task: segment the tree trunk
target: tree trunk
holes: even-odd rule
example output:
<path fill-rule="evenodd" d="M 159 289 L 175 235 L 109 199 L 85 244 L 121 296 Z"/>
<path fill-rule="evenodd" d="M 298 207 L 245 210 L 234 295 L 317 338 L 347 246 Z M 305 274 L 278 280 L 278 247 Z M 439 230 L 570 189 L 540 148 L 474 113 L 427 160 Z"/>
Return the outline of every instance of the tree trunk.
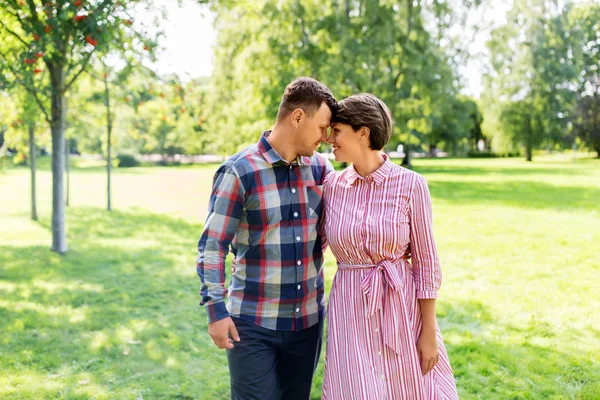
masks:
<path fill-rule="evenodd" d="M 406 168 L 411 169 L 412 169 L 412 157 L 411 152 L 408 146 L 407 147 L 405 150 L 405 155 L 402 161 L 401 165 Z"/>
<path fill-rule="evenodd" d="M 411 140 L 412 130 L 411 130 L 408 135 L 408 139 L 404 150 L 405 154 L 405 155 L 401 164 L 404 168 L 412 169 L 412 163 L 411 144 Z"/>
<path fill-rule="evenodd" d="M 526 130 L 527 128 L 526 137 L 526 150 L 525 148 L 526 161 L 530 162 L 532 161 L 533 139 L 533 131 L 531 121 L 531 117 L 527 116 L 527 121 Z"/>
<path fill-rule="evenodd" d="M 51 81 L 52 85 L 51 104 L 52 162 L 52 241 L 52 251 L 62 254 L 66 253 L 68 249 L 66 236 L 65 217 L 64 175 L 65 161 L 64 155 L 65 137 L 65 126 L 66 104 L 64 90 L 64 69 L 61 65 L 51 70 Z"/>
<path fill-rule="evenodd" d="M 66 183 L 66 201 L 65 203 L 67 207 L 70 205 L 70 150 L 70 140 L 66 138 L 65 139 L 65 161 Z"/>
<path fill-rule="evenodd" d="M 38 219 L 36 201 L 36 149 L 34 135 L 35 124 L 30 123 L 28 129 L 29 127 L 29 157 L 30 161 L 31 181 L 31 220 L 37 221 Z"/>
<path fill-rule="evenodd" d="M 531 162 L 532 160 L 532 150 L 530 144 L 528 143 L 526 147 L 526 161 Z"/>
<path fill-rule="evenodd" d="M 0 171 L 3 169 L 4 165 L 4 160 L 5 156 L 3 148 L 4 144 L 4 136 L 7 129 L 6 127 L 2 126 L 0 126 Z"/>
<path fill-rule="evenodd" d="M 108 83 L 106 75 L 104 78 L 106 107 L 107 129 L 107 210 L 110 211 L 112 210 L 111 203 L 111 174 L 112 166 L 111 147 L 111 143 L 112 121 L 110 109 L 110 100 Z"/>

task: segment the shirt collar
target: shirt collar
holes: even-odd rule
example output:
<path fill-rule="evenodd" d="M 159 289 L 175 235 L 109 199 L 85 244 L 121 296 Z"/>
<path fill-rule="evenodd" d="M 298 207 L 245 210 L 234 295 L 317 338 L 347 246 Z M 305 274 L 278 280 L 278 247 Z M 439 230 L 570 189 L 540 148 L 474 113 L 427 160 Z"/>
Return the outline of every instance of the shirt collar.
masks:
<path fill-rule="evenodd" d="M 268 130 L 262 133 L 258 143 L 258 147 L 261 154 L 262 154 L 266 161 L 273 165 L 282 163 L 286 165 L 295 165 L 302 166 L 311 164 L 309 157 L 301 156 L 298 155 L 294 161 L 293 160 L 291 164 L 284 160 L 279 154 L 271 145 L 266 139 L 272 131 Z"/>
<path fill-rule="evenodd" d="M 385 153 L 381 153 L 384 159 L 384 163 L 375 171 L 368 175 L 363 177 L 357 172 L 353 164 L 348 170 L 348 174 L 346 178 L 347 185 L 351 186 L 358 180 L 362 180 L 366 182 L 374 181 L 376 185 L 381 185 L 385 180 L 391 171 L 392 167 L 392 164 L 388 157 Z"/>

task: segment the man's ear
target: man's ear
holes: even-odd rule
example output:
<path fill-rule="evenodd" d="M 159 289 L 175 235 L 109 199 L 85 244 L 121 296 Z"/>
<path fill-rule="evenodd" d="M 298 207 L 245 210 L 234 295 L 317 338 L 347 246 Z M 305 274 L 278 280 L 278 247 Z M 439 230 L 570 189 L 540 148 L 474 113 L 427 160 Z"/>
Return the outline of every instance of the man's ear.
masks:
<path fill-rule="evenodd" d="M 305 116 L 304 110 L 301 109 L 301 108 L 297 108 L 292 111 L 291 116 L 292 124 L 296 127 L 298 127 L 302 120 Z"/>

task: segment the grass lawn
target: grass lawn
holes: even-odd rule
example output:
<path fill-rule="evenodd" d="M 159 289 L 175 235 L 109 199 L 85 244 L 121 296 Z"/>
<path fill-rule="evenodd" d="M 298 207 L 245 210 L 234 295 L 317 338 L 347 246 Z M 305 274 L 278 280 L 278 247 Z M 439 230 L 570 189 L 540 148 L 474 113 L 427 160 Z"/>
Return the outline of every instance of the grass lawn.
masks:
<path fill-rule="evenodd" d="M 113 213 L 105 212 L 105 172 L 97 166 L 74 166 L 71 175 L 71 206 L 66 213 L 70 251 L 63 257 L 50 252 L 50 173 L 44 160 L 38 175 L 38 222 L 29 221 L 29 176 L 26 168 L 6 168 L 0 172 L 0 399 L 228 399 L 229 391 L 225 353 L 215 348 L 207 334 L 205 312 L 197 306 L 199 285 L 194 266 L 196 243 L 201 231 L 215 165 L 198 167 L 142 168 L 114 171 Z M 416 170 L 427 177 L 433 197 L 436 235 L 445 279 L 438 303 L 438 317 L 462 399 L 600 399 L 600 160 L 580 159 L 574 165 L 568 157 L 538 157 L 533 164 L 517 160 L 416 160 Z M 314 383 L 313 398 L 319 399 L 323 368 L 323 357 Z M 326 267 L 329 285 L 335 271 L 333 258 L 328 253 Z"/>

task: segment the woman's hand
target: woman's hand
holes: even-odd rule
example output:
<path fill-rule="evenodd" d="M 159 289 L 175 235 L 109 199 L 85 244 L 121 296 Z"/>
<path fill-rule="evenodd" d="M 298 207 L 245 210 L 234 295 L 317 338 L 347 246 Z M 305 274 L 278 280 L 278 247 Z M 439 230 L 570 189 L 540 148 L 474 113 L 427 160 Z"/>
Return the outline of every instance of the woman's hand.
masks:
<path fill-rule="evenodd" d="M 232 260 L 232 264 L 231 273 L 234 274 L 236 270 L 237 266 L 238 263 L 236 258 L 234 257 Z"/>
<path fill-rule="evenodd" d="M 436 335 L 437 335 L 435 327 L 428 327 L 424 326 L 417 343 L 417 349 L 420 359 L 423 376 L 430 372 L 438 362 L 439 358 L 439 349 Z"/>

